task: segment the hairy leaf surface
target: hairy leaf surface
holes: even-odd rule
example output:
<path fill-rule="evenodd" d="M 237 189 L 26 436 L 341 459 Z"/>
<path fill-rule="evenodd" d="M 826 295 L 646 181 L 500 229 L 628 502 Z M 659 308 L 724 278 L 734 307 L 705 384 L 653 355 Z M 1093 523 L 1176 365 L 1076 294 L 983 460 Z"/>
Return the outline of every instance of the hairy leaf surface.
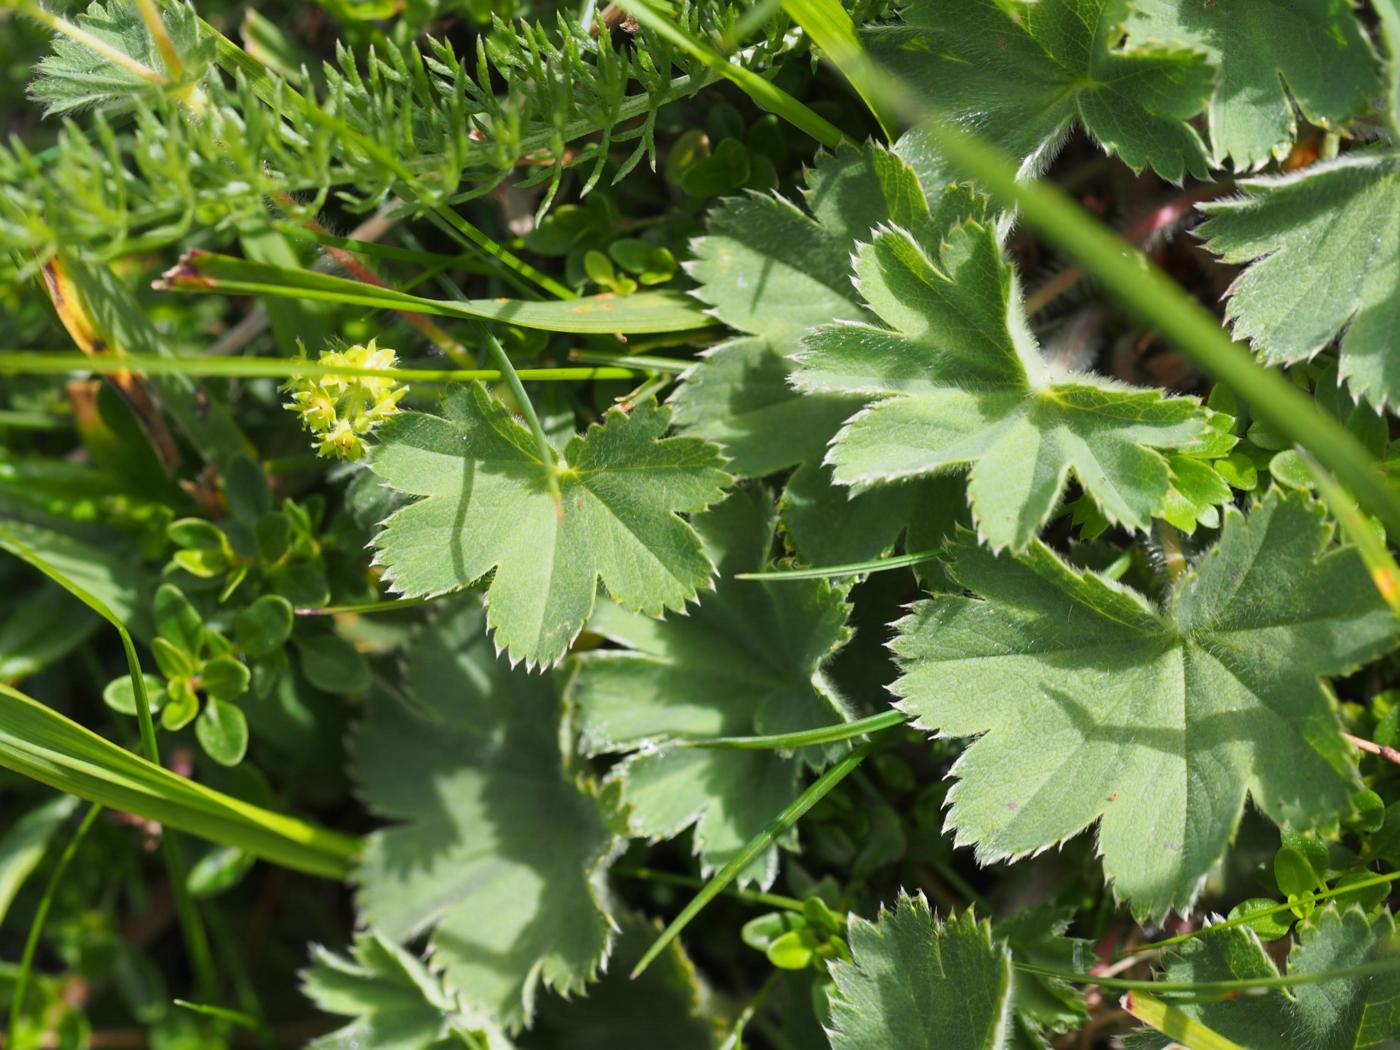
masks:
<path fill-rule="evenodd" d="M 418 634 L 406 657 L 406 685 L 412 706 L 375 692 L 355 738 L 355 765 L 361 794 L 373 812 L 395 824 L 370 836 L 356 874 L 363 919 L 396 942 L 428 934 L 429 959 L 464 1003 L 512 1029 L 531 1018 L 539 985 L 566 993 L 580 991 L 606 957 L 613 939 L 613 924 L 602 898 L 601 874 L 617 843 L 592 793 L 578 785 L 561 752 L 559 699 L 550 678 L 513 673 L 491 650 L 482 613 L 471 598 Z"/>
<path fill-rule="evenodd" d="M 898 23 L 867 28 L 862 35 L 874 58 L 915 88 L 925 103 L 943 117 L 977 130 L 1022 161 L 1025 172 L 1043 169 L 1076 122 L 1102 146 L 1137 171 L 1149 165 L 1166 180 L 1178 182 L 1188 173 L 1203 179 L 1209 173 L 1204 145 L 1188 122 L 1207 104 L 1215 74 L 1203 53 L 1176 45 L 1120 48 L 1127 5 L 1123 0 L 911 0 Z M 942 162 L 928 140 L 916 130 L 901 147 L 920 173 L 942 171 Z"/>
<path fill-rule="evenodd" d="M 851 279 L 850 257 L 857 244 L 881 223 L 897 222 L 933 245 L 948 227 L 966 214 L 981 214 L 981 204 L 966 191 L 950 191 L 932 211 L 914 171 L 895 153 L 873 145 L 821 154 L 807 173 L 806 211 L 782 197 L 753 195 L 727 200 L 709 215 L 707 234 L 692 241 L 693 259 L 686 268 L 699 285 L 695 293 L 722 322 L 747 334 L 712 349 L 686 375 L 673 402 L 678 428 L 722 443 L 737 475 L 756 476 L 819 459 L 823 448 L 852 408 L 851 398 L 832 395 L 801 397 L 789 386 L 790 357 L 808 328 L 838 319 L 857 320 L 866 317 Z"/>
<path fill-rule="evenodd" d="M 302 991 L 324 1012 L 353 1018 L 348 1024 L 309 1043 L 312 1050 L 357 1050 L 371 1046 L 377 1050 L 435 1050 L 453 1047 L 475 1050 L 509 1050 L 510 1044 L 503 1033 L 486 1023 L 469 1021 L 453 997 L 417 958 L 373 931 L 358 935 L 347 957 L 313 945 L 312 964 L 300 973 Z"/>
<path fill-rule="evenodd" d="M 920 727 L 949 736 L 977 736 L 955 766 L 948 826 L 985 861 L 1036 853 L 1099 821 L 1099 845 L 1106 872 L 1137 913 L 1155 915 L 1191 906 L 1203 877 L 1233 837 L 1247 794 L 1274 821 L 1297 826 L 1325 825 L 1348 811 L 1358 778 L 1329 693 L 1318 676 L 1344 673 L 1392 646 L 1397 628 L 1353 548 L 1328 548 L 1331 530 L 1319 505 L 1274 491 L 1247 517 L 1228 509 L 1220 541 L 1181 580 L 1162 608 L 1096 573 L 1076 571 L 1037 541 L 1022 558 L 998 557 L 967 541 L 952 553 L 950 571 L 975 597 L 946 594 L 921 603 L 899 624 L 894 649 L 904 674 L 893 689 Z"/>
<path fill-rule="evenodd" d="M 542 462 L 531 434 L 477 384 L 444 397 L 444 416 L 404 412 L 383 425 L 372 465 L 376 474 L 398 492 L 424 497 L 392 514 L 373 543 L 393 589 L 409 596 L 436 595 L 470 585 L 495 570 L 487 590 L 489 619 L 498 647 L 529 666 L 553 664 L 563 656 L 592 610 L 599 579 L 620 605 L 653 616 L 683 608 L 711 578 L 714 568 L 699 539 L 679 513 L 698 511 L 720 498 L 728 478 L 716 447 L 696 437 L 664 437 L 671 414 L 649 400 L 627 413 L 613 408 L 600 424 L 567 442 L 558 467 Z M 563 502 L 557 506 L 547 486 L 549 471 L 555 471 Z"/>
<path fill-rule="evenodd" d="M 830 968 L 835 986 L 828 994 L 831 1008 L 830 1037 L 833 1050 L 1000 1050 L 1011 1023 L 1011 956 L 1005 945 L 994 943 L 989 923 L 977 921 L 971 911 L 945 921 L 932 915 L 924 896 L 899 894 L 892 911 L 883 910 L 875 923 L 852 915 L 848 932 L 853 962 L 837 962 Z"/>
<path fill-rule="evenodd" d="M 1057 373 L 1043 360 L 1025 324 L 1014 275 L 991 229 L 970 221 L 949 232 L 940 256 L 932 256 L 904 230 L 884 228 L 859 252 L 856 269 L 865 300 L 888 328 L 855 322 L 821 326 L 807 335 L 793 380 L 802 390 L 862 395 L 873 403 L 848 421 L 828 453 L 837 483 L 862 488 L 886 482 L 971 469 L 967 495 L 980 533 L 994 548 L 1023 548 L 1057 507 L 1071 472 L 1110 521 L 1144 529 L 1169 493 L 1169 469 L 1160 449 L 1185 448 L 1202 432 L 1207 416 L 1194 399 L 1165 397 L 1160 391 L 1137 389 L 1092 375 Z"/>
<path fill-rule="evenodd" d="M 1287 153 L 1296 132 L 1293 99 L 1307 120 L 1315 124 L 1340 124 L 1363 111 L 1377 87 L 1376 60 L 1350 0 L 1254 0 L 1244 3 L 1203 0 L 1135 0 L 1129 28 L 1134 42 L 1158 44 L 1186 43 L 1209 54 L 1219 69 L 1219 79 L 1207 113 L 1215 162 L 1231 159 L 1237 168 L 1254 168 Z"/>
<path fill-rule="evenodd" d="M 585 652 L 569 689 L 585 747 L 593 753 L 633 753 L 616 768 L 633 833 L 652 839 L 672 837 L 693 826 L 695 845 L 705 871 L 720 867 L 797 795 L 803 767 L 824 765 L 826 751 L 809 748 L 800 756 L 774 751 L 676 748 L 663 742 L 677 737 L 759 735 L 815 728 L 847 717 L 844 704 L 821 673 L 821 664 L 847 639 L 845 594 L 826 581 L 761 582 L 731 579 L 733 573 L 762 568 L 772 542 L 775 512 L 761 488 L 742 489 L 694 522 L 723 573 L 717 588 L 685 617 L 657 622 L 611 607 L 600 607 L 589 628 L 626 648 Z M 776 875 L 777 851 L 771 848 L 741 876 L 767 886 Z"/>
<path fill-rule="evenodd" d="M 1379 974 L 1302 984 L 1290 993 L 1282 989 L 1226 1000 L 1181 1003 L 1178 1009 L 1243 1047 L 1267 1047 L 1279 1050 L 1379 1050 L 1400 1042 L 1400 969 Z M 1341 912 L 1334 904 L 1318 909 L 1299 929 L 1299 941 L 1288 956 L 1288 973 L 1295 976 L 1317 974 L 1377 961 L 1395 953 L 1395 922 L 1387 911 L 1371 918 L 1356 906 Z M 1279 971 L 1253 932 L 1235 926 L 1195 938 L 1166 959 L 1164 980 L 1197 982 L 1276 977 Z M 1156 1032 L 1143 1032 L 1130 1041 L 1134 1050 L 1157 1050 L 1174 1044 Z"/>
<path fill-rule="evenodd" d="M 1340 374 L 1353 393 L 1382 408 L 1400 403 L 1400 352 L 1396 352 L 1400 322 L 1400 153 L 1392 151 L 1357 152 L 1286 175 L 1240 182 L 1249 196 L 1201 206 L 1210 217 L 1199 229 L 1209 248 L 1230 263 L 1253 263 L 1233 285 L 1227 312 L 1237 337 L 1248 340 L 1268 361 L 1290 365 L 1310 358 L 1340 337 Z"/>

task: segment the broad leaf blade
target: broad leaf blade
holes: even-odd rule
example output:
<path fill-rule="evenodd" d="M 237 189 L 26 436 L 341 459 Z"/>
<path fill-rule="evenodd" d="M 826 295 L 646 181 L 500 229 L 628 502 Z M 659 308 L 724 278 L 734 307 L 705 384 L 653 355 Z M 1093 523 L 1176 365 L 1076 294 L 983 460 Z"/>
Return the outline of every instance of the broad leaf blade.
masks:
<path fill-rule="evenodd" d="M 1217 164 L 1229 158 L 1238 169 L 1256 168 L 1288 152 L 1296 133 L 1294 100 L 1309 123 L 1338 125 L 1362 113 L 1378 86 L 1376 59 L 1350 0 L 1257 0 L 1251 3 L 1212 3 L 1205 0 L 1140 0 L 1133 4 L 1130 31 L 1134 42 L 1178 46 L 1184 42 L 1207 53 L 1219 68 L 1219 79 L 1208 110 L 1211 142 Z"/>
<path fill-rule="evenodd" d="M 857 274 L 864 297 L 888 328 L 852 322 L 818 327 L 805 338 L 793 382 L 808 392 L 857 394 L 872 402 L 847 422 L 828 454 L 837 483 L 858 488 L 970 469 L 968 497 L 979 532 L 993 548 L 1022 549 L 1057 508 L 1071 472 L 1110 521 L 1143 530 L 1167 498 L 1171 478 L 1162 450 L 1188 447 L 1203 431 L 1207 416 L 1193 399 L 1173 398 L 1087 375 L 1057 373 L 1046 364 L 1026 327 L 1014 276 L 992 230 L 969 220 L 950 232 L 936 258 L 904 230 L 883 229 L 858 253 Z"/>
<path fill-rule="evenodd" d="M 867 28 L 862 35 L 874 61 L 917 88 L 924 102 L 942 118 L 978 130 L 1020 162 L 1023 175 L 1044 169 L 1074 124 L 1081 123 L 1093 138 L 1135 170 L 1150 166 L 1167 181 L 1180 182 L 1187 173 L 1203 179 L 1208 172 L 1204 147 L 1188 121 L 1205 106 L 1213 85 L 1213 72 L 1203 53 L 1175 46 L 1118 48 L 1127 6 L 1122 0 L 914 0 L 903 9 L 900 22 Z M 944 174 L 944 163 L 923 132 L 915 130 L 900 144 L 929 186 Z"/>
<path fill-rule="evenodd" d="M 370 837 L 355 875 L 364 919 L 396 942 L 428 934 L 429 959 L 467 1006 L 514 1030 L 531 1019 L 540 986 L 566 993 L 581 991 L 605 959 L 613 940 L 613 923 L 603 903 L 601 877 L 616 845 L 595 797 L 573 780 L 560 746 L 561 705 L 550 677 L 517 674 L 492 653 L 480 605 L 468 598 L 418 634 L 407 655 L 406 682 L 413 708 L 381 693 L 373 694 L 355 739 L 355 766 L 360 792 L 374 812 L 396 823 Z"/>
<path fill-rule="evenodd" d="M 412 598 L 465 588 L 494 571 L 488 590 L 489 620 L 499 646 L 529 666 L 553 664 L 563 656 L 592 610 L 599 580 L 618 603 L 651 616 L 682 609 L 709 581 L 714 569 L 694 531 L 678 514 L 698 511 L 719 499 L 728 480 L 715 447 L 695 437 L 664 437 L 670 413 L 653 402 L 609 411 L 603 422 L 569 441 L 558 465 L 542 464 L 530 434 L 476 384 L 443 398 L 445 417 L 403 412 L 383 426 L 372 463 L 375 473 L 396 491 L 421 498 L 391 515 L 373 542 L 392 588 Z M 549 471 L 555 471 L 563 502 L 556 504 L 546 484 Z"/>
<path fill-rule="evenodd" d="M 875 923 L 851 916 L 849 938 L 853 962 L 836 962 L 831 969 L 835 988 L 828 993 L 831 1009 L 830 1037 L 833 1050 L 1000 1050 L 1011 1023 L 1011 957 L 1005 946 L 994 942 L 989 924 L 977 921 L 970 911 L 946 921 L 933 917 L 922 895 L 910 897 L 901 893 L 891 911 L 883 910 Z"/>
<path fill-rule="evenodd" d="M 1277 823 L 1325 825 L 1347 810 L 1358 780 L 1333 704 L 1318 675 L 1346 673 L 1395 644 L 1396 624 L 1352 548 L 1326 549 L 1331 534 L 1319 505 L 1273 492 L 1246 518 L 1228 511 L 1220 541 L 1181 582 L 1164 611 L 1102 576 L 1075 571 L 1039 543 L 1015 561 L 966 543 L 952 554 L 951 572 L 980 599 L 947 593 L 920 604 L 900 625 L 894 648 L 904 673 L 893 689 L 921 727 L 952 736 L 978 736 L 956 765 L 948 823 L 960 844 L 975 843 L 983 862 L 1035 853 L 1100 821 L 1099 848 L 1116 892 L 1143 915 L 1190 907 L 1204 875 L 1233 837 L 1247 794 Z"/>
<path fill-rule="evenodd" d="M 1210 217 L 1199 229 L 1209 248 L 1230 263 L 1252 263 L 1232 287 L 1227 312 L 1237 338 L 1247 339 L 1267 361 L 1289 365 L 1308 360 L 1340 337 L 1340 375 L 1352 392 L 1381 409 L 1400 403 L 1400 354 L 1396 354 L 1395 333 L 1400 330 L 1400 207 L 1400 152 L 1377 150 L 1357 152 L 1283 176 L 1241 182 L 1248 196 L 1201 206 Z"/>
<path fill-rule="evenodd" d="M 803 768 L 824 766 L 828 753 L 814 747 L 797 756 L 778 752 L 675 748 L 665 743 L 676 738 L 768 734 L 820 727 L 846 717 L 846 706 L 820 672 L 824 662 L 847 639 L 845 594 L 826 581 L 756 582 L 733 580 L 733 573 L 762 567 L 773 538 L 774 516 L 770 500 L 759 487 L 740 490 L 695 522 L 723 575 L 715 590 L 685 617 L 654 622 L 609 606 L 600 609 L 589 628 L 627 648 L 584 653 L 569 688 L 586 749 L 630 755 L 615 768 L 633 834 L 652 839 L 673 837 L 693 825 L 696 851 L 706 872 L 720 868 L 797 796 Z M 777 850 L 769 850 L 741 876 L 767 886 L 776 874 Z"/>

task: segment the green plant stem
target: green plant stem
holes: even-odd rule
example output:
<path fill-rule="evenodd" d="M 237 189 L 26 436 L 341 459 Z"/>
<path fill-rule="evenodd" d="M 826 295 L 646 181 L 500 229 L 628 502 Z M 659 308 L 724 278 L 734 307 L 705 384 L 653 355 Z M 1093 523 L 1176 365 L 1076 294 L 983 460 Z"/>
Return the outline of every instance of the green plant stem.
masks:
<path fill-rule="evenodd" d="M 736 64 L 684 30 L 672 16 L 654 11 L 645 0 L 621 0 L 619 5 L 645 27 L 689 54 L 713 72 L 731 81 L 753 99 L 760 107 L 776 114 L 823 145 L 832 148 L 850 140 L 842 131 L 783 90 L 746 67 Z"/>
<path fill-rule="evenodd" d="M 1012 964 L 1019 972 L 1081 985 L 1097 985 L 1104 988 L 1128 991 L 1145 991 L 1158 994 L 1225 995 L 1291 987 L 1388 973 L 1400 969 L 1400 953 L 1386 959 L 1330 970 L 1295 975 L 1287 974 L 1267 977 L 1198 982 L 1182 982 L 1124 979 L 1097 976 L 1093 974 L 1063 971 L 1022 963 Z"/>
<path fill-rule="evenodd" d="M 911 716 L 901 711 L 891 710 L 853 721 L 814 729 L 782 734 L 677 739 L 673 745 L 683 748 L 753 750 L 785 750 L 840 741 L 882 731 L 908 722 Z"/>
<path fill-rule="evenodd" d="M 449 592 L 428 597 L 390 599 L 354 604 L 313 608 L 298 608 L 293 611 L 299 616 L 326 616 L 342 614 L 368 614 L 384 612 L 393 612 L 421 606 L 443 598 L 449 597 L 458 592 Z"/>
<path fill-rule="evenodd" d="M 19 1030 L 30 973 L 42 932 L 60 884 L 80 845 L 102 810 L 102 806 L 94 803 L 90 806 L 74 832 L 69 838 L 47 883 L 36 909 L 26 938 L 11 997 L 7 1047 L 20 1047 Z"/>
<path fill-rule="evenodd" d="M 581 348 L 570 350 L 569 359 L 596 365 L 608 365 L 676 375 L 680 375 L 694 366 L 695 362 L 647 355 L 597 351 Z"/>
<path fill-rule="evenodd" d="M 1157 941 L 1141 945 L 1123 954 L 1122 958 L 1156 952 L 1214 932 L 1249 924 L 1268 916 L 1292 911 L 1299 906 L 1326 900 L 1376 886 L 1390 883 L 1400 879 L 1400 871 L 1378 875 L 1347 885 L 1298 896 L 1287 902 L 1268 908 L 1256 910 L 1232 919 L 1227 919 L 1199 929 Z"/>
<path fill-rule="evenodd" d="M 646 867 L 614 868 L 611 873 L 616 876 L 698 889 L 705 885 L 705 880 L 686 875 L 661 871 Z M 798 912 L 803 911 L 803 901 L 788 896 L 730 887 L 723 890 L 723 895 L 748 903 Z"/>
<path fill-rule="evenodd" d="M 537 453 L 544 468 L 546 484 L 554 502 L 557 516 L 563 520 L 563 506 L 558 474 L 559 460 L 558 454 L 545 433 L 532 402 L 524 388 L 520 377 L 499 340 L 486 324 L 477 325 L 480 336 L 487 345 L 489 354 L 498 366 L 522 416 L 536 443 Z"/>
<path fill-rule="evenodd" d="M 196 377 L 292 379 L 340 376 L 387 378 L 410 383 L 436 383 L 493 382 L 508 378 L 501 369 L 458 369 L 362 368 L 324 364 L 318 361 L 278 358 L 238 357 L 165 357 L 153 355 L 93 356 L 72 352 L 0 351 L 0 374 L 65 374 L 85 372 L 104 374 L 131 372 L 153 375 L 175 374 Z M 548 382 L 638 378 L 646 374 L 633 369 L 583 366 L 579 367 L 523 369 L 515 373 L 523 381 Z"/>
<path fill-rule="evenodd" d="M 70 430 L 75 426 L 72 415 L 60 415 L 34 411 L 0 410 L 0 429 L 39 430 L 47 431 Z"/>
<path fill-rule="evenodd" d="M 873 749 L 873 743 L 867 742 L 852 751 L 820 776 L 799 797 L 786 807 L 757 835 L 715 874 L 654 942 L 631 972 L 630 978 L 635 980 L 683 929 L 757 857 L 861 764 Z"/>
<path fill-rule="evenodd" d="M 572 300 L 579 297 L 577 293 L 518 257 L 460 216 L 451 207 L 444 206 L 434 209 L 434 213 L 458 233 L 482 252 L 517 274 L 527 278 L 548 293 L 561 300 Z"/>
<path fill-rule="evenodd" d="M 750 572 L 735 574 L 733 578 L 743 580 L 770 581 L 790 581 L 819 578 L 841 577 L 889 570 L 918 564 L 937 559 L 943 553 L 940 547 L 891 557 L 833 566 Z"/>

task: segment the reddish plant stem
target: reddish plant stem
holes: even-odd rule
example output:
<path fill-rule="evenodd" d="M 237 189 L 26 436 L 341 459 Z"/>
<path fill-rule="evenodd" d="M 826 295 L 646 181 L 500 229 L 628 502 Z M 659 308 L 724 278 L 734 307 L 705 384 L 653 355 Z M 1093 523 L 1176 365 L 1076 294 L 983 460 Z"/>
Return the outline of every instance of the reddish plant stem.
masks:
<path fill-rule="evenodd" d="M 1162 204 L 1123 232 L 1123 237 L 1135 243 L 1147 242 L 1156 234 L 1182 220 L 1200 202 L 1222 194 L 1230 189 L 1229 185 L 1209 184 L 1193 188 Z M 1079 268 L 1069 268 L 1055 275 L 1027 298 L 1025 306 L 1027 316 L 1032 316 L 1075 286 L 1085 276 Z"/>
<path fill-rule="evenodd" d="M 1395 764 L 1400 764 L 1400 750 L 1373 742 L 1347 733 L 1342 733 L 1343 738 L 1361 750 L 1380 757 Z"/>

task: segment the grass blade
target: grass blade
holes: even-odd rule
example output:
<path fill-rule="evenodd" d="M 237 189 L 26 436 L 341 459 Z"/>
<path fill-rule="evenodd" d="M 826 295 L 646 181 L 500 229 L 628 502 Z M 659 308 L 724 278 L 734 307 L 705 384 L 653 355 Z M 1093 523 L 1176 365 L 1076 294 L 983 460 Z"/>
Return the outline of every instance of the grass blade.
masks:
<path fill-rule="evenodd" d="M 219 844 L 233 846 L 284 867 L 333 879 L 345 878 L 360 844 L 358 839 L 247 803 L 182 777 L 111 742 L 7 685 L 0 684 L 0 766 L 72 795 L 161 823 Z"/>
<path fill-rule="evenodd" d="M 687 33 L 672 17 L 653 10 L 645 0 L 621 0 L 619 5 L 649 30 L 688 53 L 712 71 L 729 80 L 746 93 L 758 106 L 781 117 L 828 148 L 833 148 L 848 140 L 843 132 L 782 89 L 746 67 L 734 63 L 700 40 Z"/>
<path fill-rule="evenodd" d="M 753 736 L 715 737 L 682 739 L 675 741 L 675 746 L 686 748 L 751 750 L 785 750 L 814 745 L 836 742 L 874 733 L 906 723 L 911 716 L 901 711 L 891 710 L 850 722 L 790 733 Z"/>
<path fill-rule="evenodd" d="M 896 125 L 893 115 L 880 100 L 879 84 L 869 77 L 866 64 L 858 60 L 864 53 L 851 16 L 837 0 L 782 0 L 782 8 L 806 32 L 813 42 L 846 77 L 876 118 L 887 141 L 894 142 Z"/>
<path fill-rule="evenodd" d="M 882 571 L 919 564 L 936 559 L 942 554 L 941 547 L 902 555 L 834 566 L 740 573 L 734 575 L 734 579 L 765 581 L 790 581 L 819 578 L 841 577 Z"/>
<path fill-rule="evenodd" d="M 396 368 L 376 369 L 329 365 L 318 361 L 280 358 L 195 356 L 185 357 L 164 357 L 137 355 L 107 358 L 94 358 L 70 352 L 0 351 L 0 374 L 65 374 L 83 372 L 103 374 L 123 371 L 152 374 L 177 374 L 203 377 L 292 379 L 301 377 L 358 376 L 393 379 L 413 383 L 495 382 L 506 374 L 497 369 L 426 369 Z M 516 371 L 522 382 L 575 381 L 638 378 L 642 373 L 626 367 L 576 367 L 521 369 Z"/>
<path fill-rule="evenodd" d="M 747 843 L 739 853 L 714 875 L 649 948 L 631 972 L 630 979 L 636 979 L 700 912 L 734 880 L 752 860 L 766 849 L 861 764 L 874 748 L 873 743 L 866 743 L 848 754 L 819 777 L 756 836 Z"/>
<path fill-rule="evenodd" d="M 1196 1050 L 1245 1050 L 1237 1044 L 1178 1009 L 1147 993 L 1138 992 L 1125 995 L 1121 1001 L 1123 1009 L 1154 1029 L 1183 1046 Z"/>
<path fill-rule="evenodd" d="M 19 1038 L 19 1027 L 29 978 L 42 931 L 62 880 L 83 840 L 103 808 L 94 803 L 88 809 L 75 831 L 69 838 L 50 877 L 38 904 L 25 942 L 11 998 L 7 1046 L 14 1047 L 21 1045 Z"/>
<path fill-rule="evenodd" d="M 433 299 L 311 270 L 280 267 L 193 249 L 155 285 L 158 289 L 234 295 L 258 295 L 337 302 L 373 308 L 510 324 L 538 330 L 590 334 L 687 332 L 717 323 L 694 298 L 674 291 L 639 292 L 625 297 L 608 294 L 548 302 L 500 299 L 458 301 Z"/>

